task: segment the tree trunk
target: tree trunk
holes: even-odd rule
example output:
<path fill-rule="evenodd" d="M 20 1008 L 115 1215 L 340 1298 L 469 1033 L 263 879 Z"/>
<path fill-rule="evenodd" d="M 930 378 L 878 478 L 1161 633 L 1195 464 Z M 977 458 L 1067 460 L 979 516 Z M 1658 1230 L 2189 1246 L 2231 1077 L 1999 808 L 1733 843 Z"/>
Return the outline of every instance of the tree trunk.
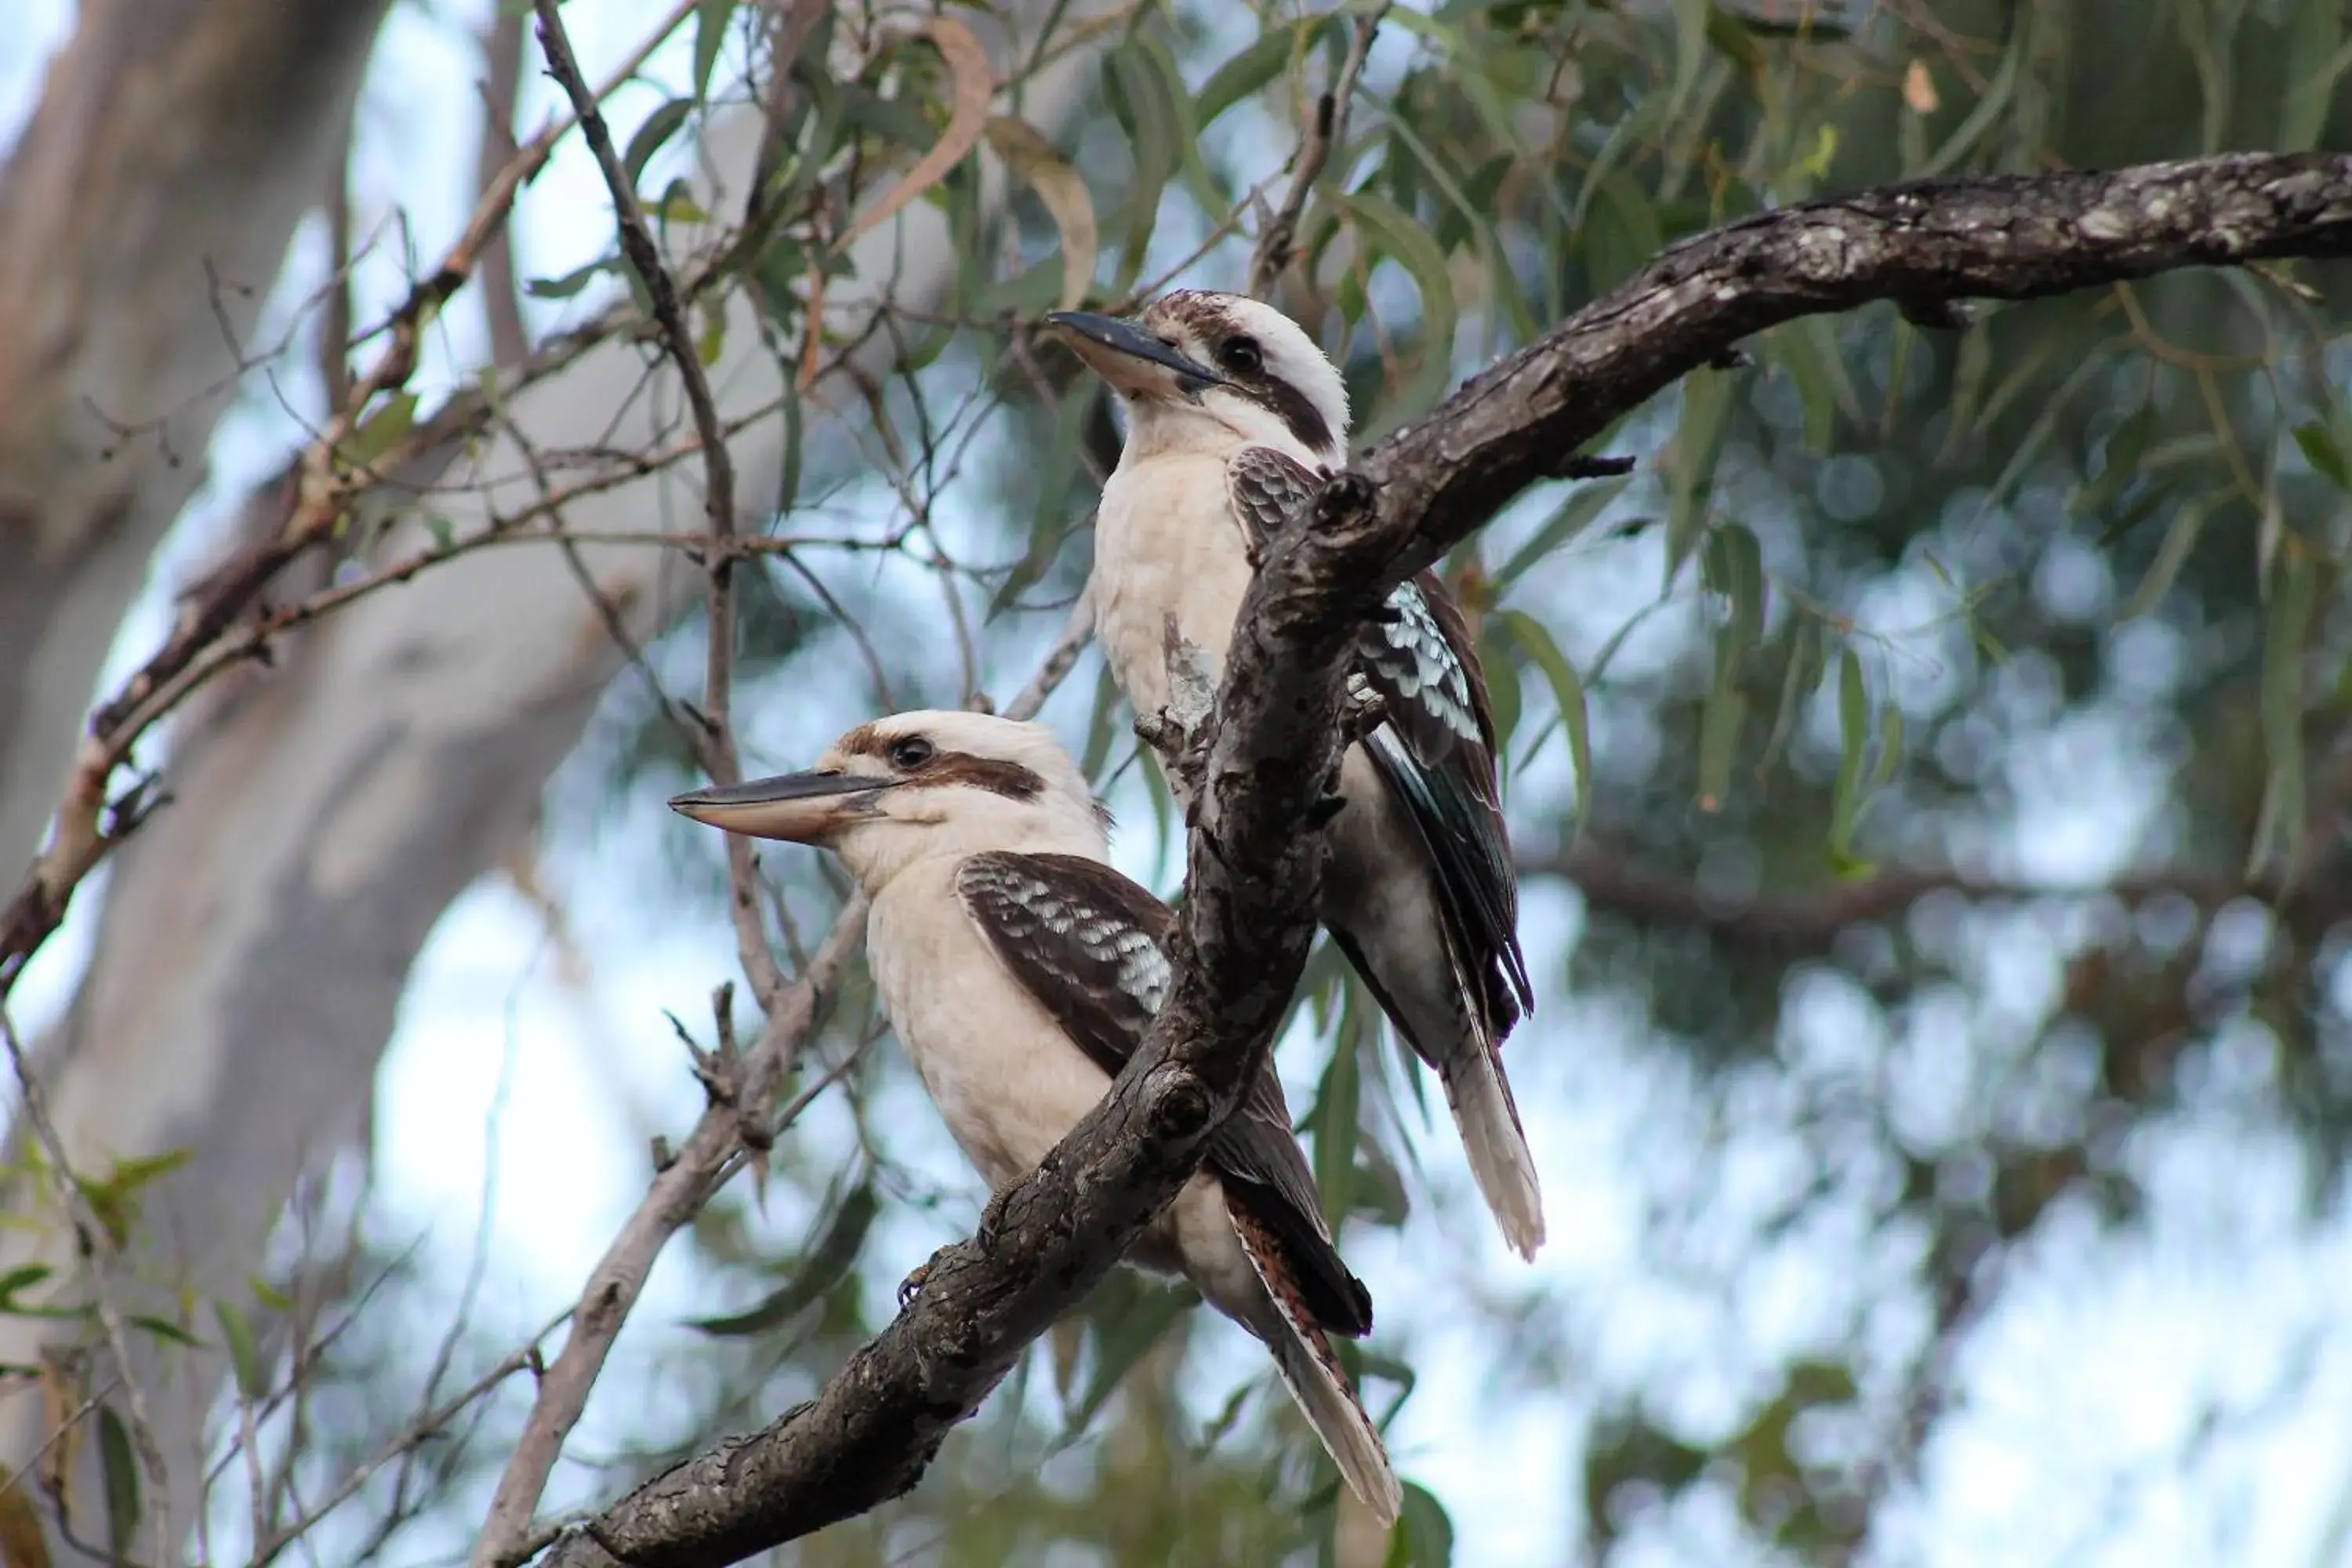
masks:
<path fill-rule="evenodd" d="M 202 479 L 212 428 L 237 384 L 240 357 L 296 224 L 331 175 L 341 147 L 325 130 L 340 122 L 354 96 L 387 0 L 88 0 L 72 43 L 51 65 L 41 104 L 0 178 L 0 865 L 11 878 L 32 857 L 60 790 L 100 665 L 163 533 Z"/>

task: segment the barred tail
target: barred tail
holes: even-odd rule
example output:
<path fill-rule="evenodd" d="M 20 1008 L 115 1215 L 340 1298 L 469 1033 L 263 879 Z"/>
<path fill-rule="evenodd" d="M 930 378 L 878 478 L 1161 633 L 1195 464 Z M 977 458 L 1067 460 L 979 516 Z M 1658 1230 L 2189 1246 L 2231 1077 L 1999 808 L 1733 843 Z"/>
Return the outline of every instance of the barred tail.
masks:
<path fill-rule="evenodd" d="M 1348 1381 L 1324 1330 L 1309 1313 L 1273 1233 L 1238 1206 L 1228 1205 L 1237 1236 L 1271 1306 L 1260 1328 L 1284 1383 L 1329 1454 L 1345 1481 L 1384 1527 L 1393 1523 L 1401 1510 L 1401 1488 L 1376 1429 Z"/>

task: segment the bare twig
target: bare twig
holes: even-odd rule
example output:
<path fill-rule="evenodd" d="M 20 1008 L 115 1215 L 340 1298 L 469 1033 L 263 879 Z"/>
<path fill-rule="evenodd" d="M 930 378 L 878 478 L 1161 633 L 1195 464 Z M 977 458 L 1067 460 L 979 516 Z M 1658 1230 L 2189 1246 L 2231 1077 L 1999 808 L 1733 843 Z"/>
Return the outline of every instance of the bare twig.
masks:
<path fill-rule="evenodd" d="M 1391 5 L 1384 1 L 1357 16 L 1352 42 L 1334 86 L 1318 98 L 1296 161 L 1292 184 L 1284 202 L 1262 233 L 1250 266 L 1248 291 L 1259 300 L 1268 300 L 1283 269 L 1288 265 L 1298 224 L 1314 184 L 1318 181 L 1334 148 L 1345 140 L 1349 103 L 1379 26 Z"/>
<path fill-rule="evenodd" d="M 153 1563 L 169 1562 L 179 1545 L 172 1523 L 166 1468 L 145 1394 L 134 1373 L 124 1313 L 114 1293 L 114 1275 L 120 1249 L 74 1167 L 48 1107 L 46 1093 L 28 1062 L 6 1007 L 0 1004 L 0 1045 L 4 1045 L 19 1088 L 24 1112 L 67 1200 L 70 1215 L 90 1259 L 93 1304 L 128 1405 L 131 1441 L 147 1479 L 153 1512 Z"/>
<path fill-rule="evenodd" d="M 599 164 L 614 203 L 623 251 L 646 286 L 666 349 L 678 371 L 701 449 L 705 476 L 705 509 L 709 532 L 717 541 L 731 539 L 736 525 L 735 475 L 719 416 L 676 282 L 663 261 L 635 191 L 571 47 L 554 0 L 535 0 L 541 44 L 551 71 L 570 99 L 585 141 Z M 720 551 L 709 562 L 708 657 L 700 722 L 700 762 L 714 783 L 728 786 L 742 781 L 730 716 L 736 616 L 732 553 Z M 740 961 L 761 1008 L 772 1008 L 784 986 L 761 921 L 752 848 L 747 839 L 726 835 L 733 914 Z"/>
<path fill-rule="evenodd" d="M 353 1497 L 385 1466 L 436 1434 L 464 1410 L 507 1380 L 531 1368 L 540 1344 L 562 1321 L 560 1315 L 541 1330 L 525 1347 L 511 1353 L 448 1400 L 425 1413 L 383 1445 L 367 1461 L 356 1468 L 305 1514 L 258 1542 L 252 1561 L 255 1568 L 268 1563 L 329 1514 Z"/>

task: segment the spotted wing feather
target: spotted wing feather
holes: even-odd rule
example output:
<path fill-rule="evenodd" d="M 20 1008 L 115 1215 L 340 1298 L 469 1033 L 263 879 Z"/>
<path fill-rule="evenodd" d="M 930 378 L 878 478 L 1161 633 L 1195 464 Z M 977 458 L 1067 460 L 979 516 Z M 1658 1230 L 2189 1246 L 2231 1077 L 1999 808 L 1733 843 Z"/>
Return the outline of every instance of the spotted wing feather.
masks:
<path fill-rule="evenodd" d="M 1101 862 L 1070 855 L 989 852 L 966 858 L 957 877 L 958 895 L 1008 970 L 1090 1058 L 1115 1077 L 1136 1050 L 1164 999 L 1172 974 L 1167 951 L 1174 913 L 1147 890 Z M 1294 1135 L 1280 1086 L 1268 1063 L 1236 1111 L 1212 1139 L 1203 1162 L 1224 1180 L 1230 1205 L 1255 1214 L 1279 1240 L 1317 1322 L 1332 1331 L 1358 1337 L 1370 1330 L 1370 1294 L 1341 1260 L 1325 1222 L 1312 1172 Z"/>
<path fill-rule="evenodd" d="M 1418 827 L 1433 858 L 1453 938 L 1476 974 L 1488 1030 L 1498 1042 L 1532 1006 L 1533 994 L 1517 934 L 1517 886 L 1496 778 L 1493 721 L 1487 690 L 1466 623 L 1441 580 L 1427 572 L 1401 588 L 1415 592 L 1425 625 L 1460 678 L 1459 687 L 1469 731 L 1435 755 L 1393 721 L 1367 739 L 1367 750 Z"/>

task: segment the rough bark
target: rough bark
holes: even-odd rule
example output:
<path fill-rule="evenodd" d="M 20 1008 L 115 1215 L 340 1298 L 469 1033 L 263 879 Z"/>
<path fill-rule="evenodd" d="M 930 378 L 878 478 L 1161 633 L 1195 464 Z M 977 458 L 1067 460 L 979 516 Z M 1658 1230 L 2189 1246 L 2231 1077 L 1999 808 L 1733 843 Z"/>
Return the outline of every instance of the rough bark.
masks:
<path fill-rule="evenodd" d="M 0 178 L 0 556 L 9 566 L 0 576 L 0 867 L 29 860 L 61 783 L 100 667 L 159 540 L 201 479 L 212 427 L 235 390 L 247 341 L 297 222 L 325 187 L 341 149 L 331 132 L 349 110 L 387 0 L 91 0 L 68 47 L 51 65 L 41 103 Z"/>
<path fill-rule="evenodd" d="M 625 660 L 600 598 L 634 643 L 656 635 L 695 598 L 704 574 L 672 551 L 582 545 L 577 556 L 596 596 L 553 547 L 478 550 L 278 641 L 272 667 L 233 673 L 184 713 L 174 733 L 170 805 L 142 827 L 116 863 L 90 969 L 67 1022 L 42 1052 L 60 1123 L 75 1154 L 102 1171 L 110 1159 L 187 1149 L 190 1163 L 148 1189 L 149 1271 L 238 1299 L 297 1179 L 357 1133 L 409 966 L 441 911 L 528 828 L 541 792 Z M 507 404 L 508 429 L 441 474 L 430 507 L 464 534 L 537 494 L 525 448 L 652 450 L 677 437 L 667 397 L 647 395 L 648 351 L 614 341 Z M 919 310 L 935 308 L 954 273 L 941 217 L 921 203 L 859 244 L 856 278 L 835 289 L 831 319 L 848 336 L 885 293 Z M 571 503 L 564 521 L 583 533 L 703 527 L 698 467 L 688 463 Z M 721 420 L 733 422 L 777 400 L 783 373 L 740 291 L 729 291 L 726 352 L 709 370 Z M 176 1480 L 201 1475 L 189 1459 L 226 1366 L 211 1352 L 173 1351 L 163 1416 Z M 703 144 L 705 210 L 740 211 L 761 133 L 759 116 L 742 110 L 715 121 Z M 749 425 L 730 443 L 747 521 L 772 508 L 783 461 L 784 426 L 775 416 Z M 1092 58 L 1082 50 L 1029 84 L 1026 111 L 1049 131 L 1076 110 Z M 0 1475 L 39 1443 L 37 1397 L 0 1400 Z M 0 1275 L 28 1260 L 67 1264 L 65 1235 L 0 1231 Z M 0 1361 L 37 1362 L 47 1324 L 0 1317 Z M 387 560 L 416 552 L 430 542 L 423 523 L 410 521 L 383 542 Z M 853 450 L 813 423 L 810 449 Z M 698 236 L 673 225 L 681 248 Z"/>
<path fill-rule="evenodd" d="M 993 1232 L 943 1252 L 913 1302 L 811 1400 L 754 1436 L 726 1441 L 658 1476 L 559 1541 L 550 1561 L 560 1568 L 698 1568 L 729 1563 L 898 1495 L 917 1481 L 949 1429 L 968 1415 L 1057 1314 L 1077 1301 L 1179 1187 L 1267 1044 L 1304 960 L 1319 874 L 1319 836 L 1307 829 L 1337 752 L 1337 671 L 1343 635 L 1391 586 L 1424 566 L 1653 394 L 1775 322 L 1891 300 L 1925 321 L 1948 320 L 1951 302 L 1977 295 L 2021 300 L 2195 265 L 2352 251 L 2352 157 L 2242 155 L 2089 174 L 1915 184 L 1825 200 L 1759 216 L 1677 246 L 1547 337 L 1476 376 L 1433 414 L 1381 441 L 1356 464 L 1371 504 L 1349 506 L 1354 478 L 1326 487 L 1314 524 L 1285 531 L 1245 600 L 1217 705 L 1203 808 L 1192 834 L 1175 983 L 1161 1019 L 1108 1096 L 1004 1202 Z"/>

